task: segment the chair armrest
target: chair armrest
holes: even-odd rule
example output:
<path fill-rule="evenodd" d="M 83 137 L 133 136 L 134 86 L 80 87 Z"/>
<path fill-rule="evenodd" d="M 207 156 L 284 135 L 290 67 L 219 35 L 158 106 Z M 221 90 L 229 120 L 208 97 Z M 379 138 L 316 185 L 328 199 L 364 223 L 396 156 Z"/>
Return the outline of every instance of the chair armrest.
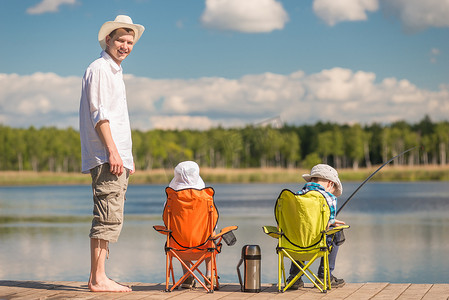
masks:
<path fill-rule="evenodd" d="M 342 225 L 335 227 L 331 227 L 325 231 L 326 235 L 330 235 L 342 230 L 350 228 L 350 226 L 348 225 Z"/>
<path fill-rule="evenodd" d="M 217 234 L 210 237 L 212 238 L 209 239 L 215 240 L 227 233 L 238 229 L 238 226 L 229 226 L 224 228 L 220 231 L 221 232 Z"/>
<path fill-rule="evenodd" d="M 262 228 L 265 234 L 269 235 L 271 237 L 278 239 L 283 233 L 275 226 L 263 226 Z"/>
<path fill-rule="evenodd" d="M 168 229 L 164 226 L 160 225 L 156 225 L 152 227 L 158 232 L 162 234 L 167 235 L 173 231 Z"/>

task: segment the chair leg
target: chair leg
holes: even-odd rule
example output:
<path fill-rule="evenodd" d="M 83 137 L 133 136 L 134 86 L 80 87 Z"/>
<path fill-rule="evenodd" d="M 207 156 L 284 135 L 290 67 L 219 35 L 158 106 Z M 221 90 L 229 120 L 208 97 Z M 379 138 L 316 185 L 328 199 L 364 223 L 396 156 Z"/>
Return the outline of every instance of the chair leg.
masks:
<path fill-rule="evenodd" d="M 210 282 L 210 288 L 208 292 L 209 293 L 213 293 L 214 291 L 214 284 L 215 268 L 213 266 L 215 265 L 215 261 L 213 253 L 211 256 L 211 260 L 210 265 L 211 263 L 211 268 L 210 273 L 211 271 Z"/>
<path fill-rule="evenodd" d="M 284 282 L 284 286 L 286 283 L 286 278 L 284 266 L 284 258 L 283 253 L 284 252 L 280 251 L 278 253 L 278 292 L 283 292 L 281 281 L 282 277 L 283 274 Z"/>
<path fill-rule="evenodd" d="M 325 286 L 325 290 L 327 288 L 329 291 L 331 288 L 331 280 L 329 264 L 329 257 L 327 252 L 324 257 L 324 263 L 325 261 L 324 270 L 324 279 L 327 284 L 327 286 Z M 327 282 L 326 280 L 327 278 Z"/>
<path fill-rule="evenodd" d="M 316 254 L 309 260 L 307 264 L 303 264 L 302 262 L 300 266 L 296 261 L 289 253 L 284 250 L 281 250 L 292 262 L 293 263 L 298 267 L 300 271 L 294 278 L 304 275 L 322 292 L 326 291 L 326 289 L 323 290 L 316 282 L 317 281 L 325 287 L 325 283 L 321 282 L 317 276 L 310 270 L 310 267 L 317 257 L 320 257 Z M 285 291 L 289 286 L 285 286 L 283 290 Z M 294 280 L 293 280 L 289 283 L 293 284 Z"/>
<path fill-rule="evenodd" d="M 171 291 L 169 289 L 170 273 L 173 273 L 172 264 L 171 258 L 169 253 L 167 251 L 166 256 L 166 279 L 165 277 L 166 284 L 165 291 L 167 292 Z"/>
<path fill-rule="evenodd" d="M 211 262 L 211 267 L 213 267 L 215 274 L 215 279 L 214 283 L 217 290 L 221 289 L 220 288 L 218 279 L 218 275 L 217 264 L 216 256 L 214 253 L 215 259 L 214 257 L 214 262 L 213 266 Z"/>
<path fill-rule="evenodd" d="M 198 266 L 204 259 L 203 257 L 198 260 L 191 268 L 174 252 L 171 252 L 172 255 L 178 259 L 178 260 L 181 264 L 188 272 L 183 275 L 177 282 L 175 282 L 174 273 L 172 267 L 173 285 L 170 290 L 171 291 L 180 286 L 189 275 L 193 276 L 198 282 L 204 286 L 202 283 L 194 273 Z M 204 277 L 204 276 L 198 269 L 197 271 Z"/>

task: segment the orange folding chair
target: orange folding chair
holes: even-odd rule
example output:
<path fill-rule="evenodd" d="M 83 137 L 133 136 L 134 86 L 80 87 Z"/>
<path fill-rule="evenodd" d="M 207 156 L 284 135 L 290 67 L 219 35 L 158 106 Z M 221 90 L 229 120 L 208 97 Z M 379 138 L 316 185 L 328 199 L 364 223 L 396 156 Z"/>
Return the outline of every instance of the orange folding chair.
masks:
<path fill-rule="evenodd" d="M 218 221 L 218 213 L 214 201 L 214 190 L 210 186 L 200 190 L 190 188 L 177 191 L 169 187 L 165 188 L 167 199 L 163 213 L 163 219 L 165 226 L 158 225 L 153 226 L 156 231 L 167 236 L 165 248 L 166 256 L 166 286 L 165 291 L 172 291 L 183 283 L 188 276 L 193 276 L 198 283 L 208 292 L 212 292 L 219 287 L 217 270 L 216 255 L 221 252 L 222 243 L 222 239 L 229 245 L 235 244 L 235 237 L 232 232 L 238 228 L 237 226 L 229 226 L 221 230 L 219 234 L 215 234 L 214 230 Z M 173 258 L 176 258 L 187 271 L 176 283 L 173 267 Z M 203 262 L 208 263 L 210 262 L 211 277 L 209 278 L 202 273 L 199 267 Z M 182 256 L 195 256 L 196 262 L 190 267 L 190 260 L 183 260 Z M 169 290 L 170 276 L 173 284 Z M 195 274 L 199 273 L 199 277 Z"/>

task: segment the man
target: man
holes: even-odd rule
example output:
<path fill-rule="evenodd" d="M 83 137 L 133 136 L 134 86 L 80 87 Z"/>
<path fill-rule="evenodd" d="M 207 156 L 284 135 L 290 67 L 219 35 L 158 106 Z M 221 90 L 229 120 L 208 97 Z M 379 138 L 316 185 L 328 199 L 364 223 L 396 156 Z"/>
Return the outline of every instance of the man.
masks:
<path fill-rule="evenodd" d="M 135 43 L 139 40 L 144 30 L 143 26 L 133 23 L 129 16 L 119 15 L 114 21 L 110 21 L 103 24 L 98 34 L 98 39 L 102 48 L 101 57 L 90 64 L 84 75 L 82 83 L 82 93 L 80 103 L 80 131 L 82 158 L 82 173 L 91 173 L 94 205 L 92 225 L 90 233 L 91 267 L 90 276 L 88 284 L 89 289 L 94 292 L 128 292 L 132 290 L 108 278 L 105 272 L 105 260 L 109 251 L 109 243 L 117 241 L 122 227 L 125 196 L 129 175 L 134 173 L 134 163 L 132 155 L 131 132 L 128 113 L 125 87 L 123 79 L 121 63 L 131 52 Z"/>
<path fill-rule="evenodd" d="M 327 164 L 318 164 L 312 168 L 310 174 L 301 175 L 307 182 L 299 193 L 301 195 L 313 190 L 320 192 L 326 200 L 330 209 L 330 217 L 328 227 L 343 225 L 346 223 L 335 219 L 337 204 L 337 197 L 342 194 L 343 189 L 336 170 Z M 345 284 L 345 280 L 336 278 L 332 273 L 335 267 L 336 258 L 338 250 L 338 246 L 334 242 L 333 247 L 329 255 L 329 265 L 331 281 L 331 287 L 340 287 Z M 293 262 L 291 265 L 289 279 L 288 277 L 287 282 L 291 281 L 299 272 L 299 270 Z M 304 286 L 304 283 L 300 277 L 290 288 L 294 290 Z M 318 271 L 318 276 L 323 282 L 324 274 L 323 258 L 321 261 Z M 332 242 L 333 236 L 328 236 L 328 243 Z"/>

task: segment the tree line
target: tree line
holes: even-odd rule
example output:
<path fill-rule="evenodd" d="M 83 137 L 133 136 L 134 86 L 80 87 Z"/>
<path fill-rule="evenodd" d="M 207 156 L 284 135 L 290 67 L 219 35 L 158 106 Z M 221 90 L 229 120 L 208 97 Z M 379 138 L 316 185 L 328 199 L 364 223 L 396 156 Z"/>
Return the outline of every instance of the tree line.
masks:
<path fill-rule="evenodd" d="M 300 167 L 309 168 L 317 163 L 324 162 L 339 168 L 350 168 L 369 167 L 383 162 L 409 148 L 417 147 L 393 162 L 399 165 L 446 165 L 448 160 L 449 138 L 449 121 L 434 122 L 427 116 L 414 125 L 401 121 L 386 125 L 376 123 L 368 125 L 355 124 L 351 125 L 319 122 L 313 125 L 304 125 L 300 126 L 285 124 L 279 128 L 268 126 L 247 126 L 243 128 L 212 128 L 208 130 L 166 130 L 132 131 L 134 157 L 137 170 L 149 170 L 157 168 L 173 168 L 179 161 L 194 160 L 202 167 L 221 168 L 257 168 L 274 167 L 293 168 Z M 59 129 L 52 127 L 20 129 L 0 125 L 0 170 L 24 170 L 62 172 L 79 172 L 81 165 L 81 154 L 79 132 L 73 128 Z"/>

